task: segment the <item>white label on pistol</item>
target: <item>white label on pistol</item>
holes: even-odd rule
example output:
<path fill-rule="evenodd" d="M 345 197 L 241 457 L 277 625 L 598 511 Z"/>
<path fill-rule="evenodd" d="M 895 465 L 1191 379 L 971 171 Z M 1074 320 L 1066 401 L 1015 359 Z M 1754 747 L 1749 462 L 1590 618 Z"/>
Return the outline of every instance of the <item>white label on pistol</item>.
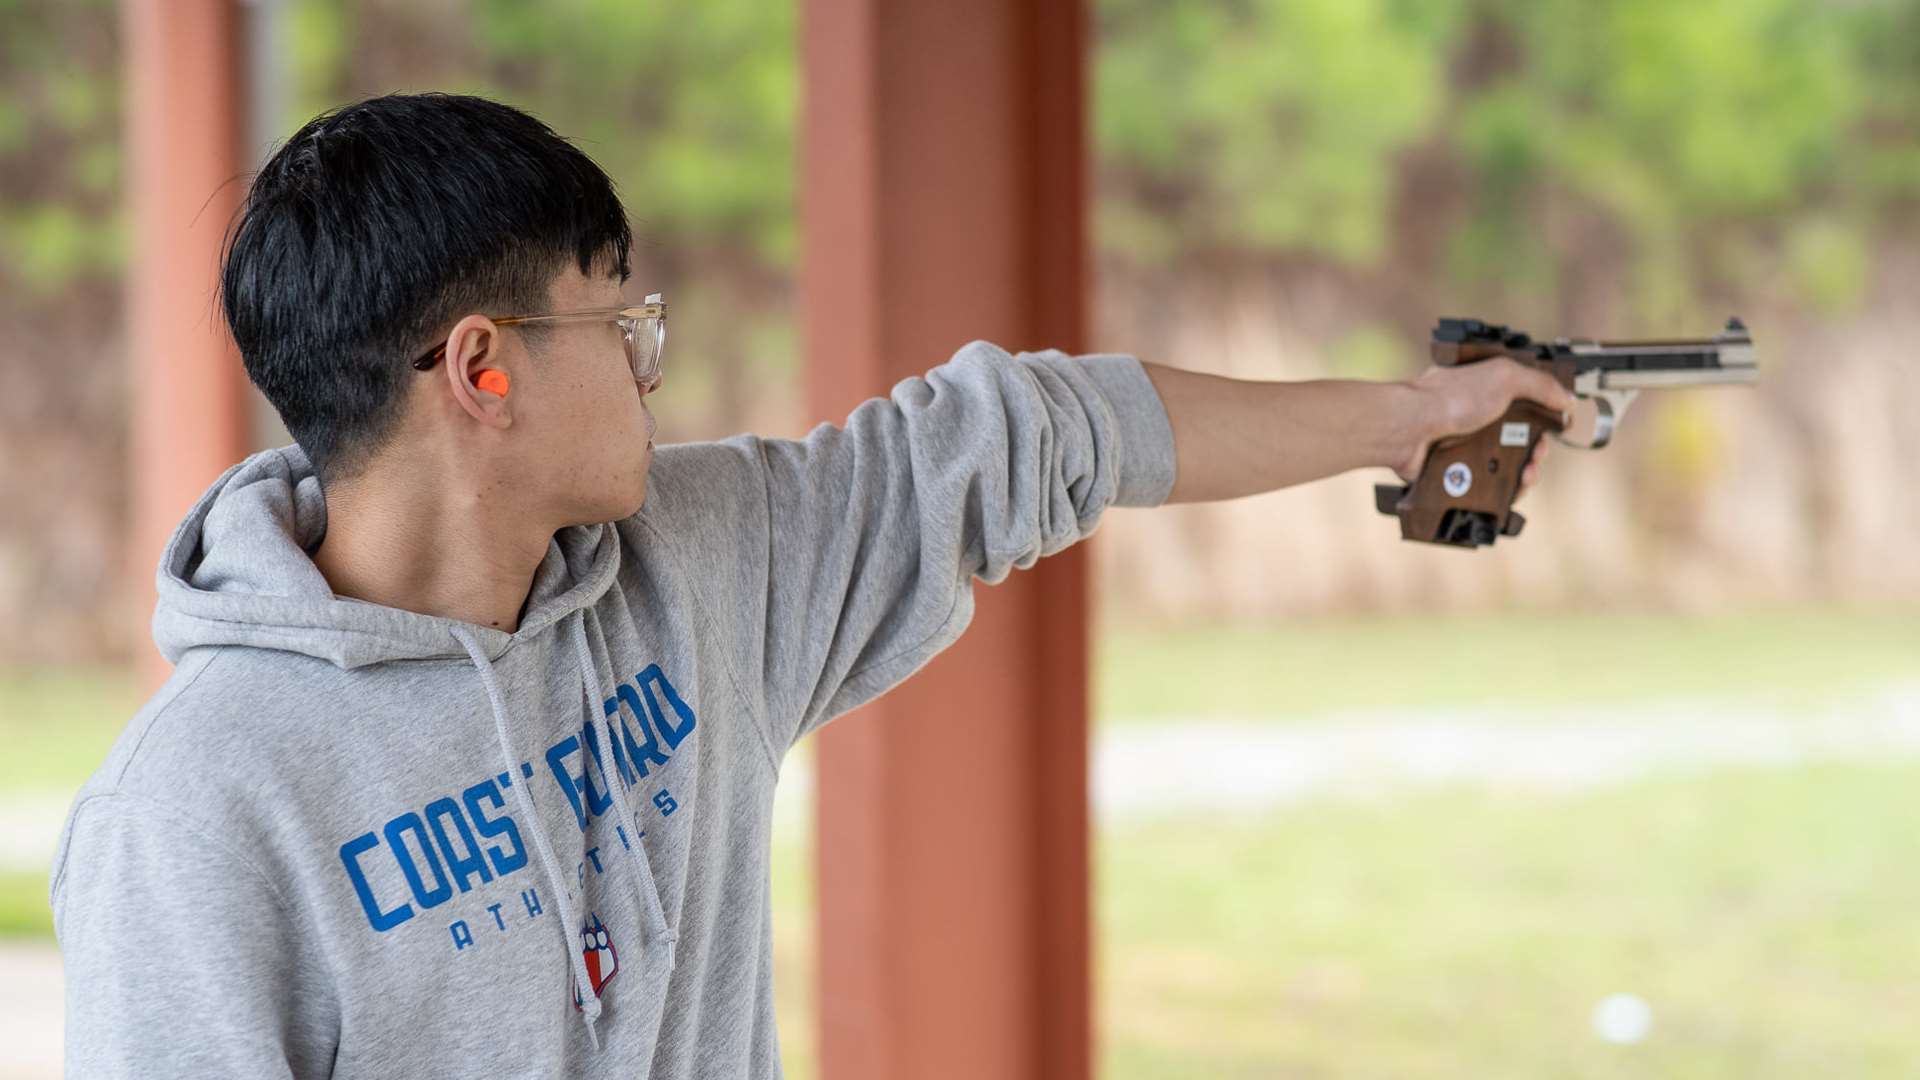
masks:
<path fill-rule="evenodd" d="M 1472 485 L 1472 470 L 1464 463 L 1456 462 L 1448 466 L 1443 475 L 1443 486 L 1448 496 L 1456 498 L 1465 495 Z"/>
<path fill-rule="evenodd" d="M 1504 447 L 1511 446 L 1528 446 L 1530 435 L 1530 425 L 1525 422 L 1508 422 L 1503 424 L 1500 439 L 1500 445 Z"/>

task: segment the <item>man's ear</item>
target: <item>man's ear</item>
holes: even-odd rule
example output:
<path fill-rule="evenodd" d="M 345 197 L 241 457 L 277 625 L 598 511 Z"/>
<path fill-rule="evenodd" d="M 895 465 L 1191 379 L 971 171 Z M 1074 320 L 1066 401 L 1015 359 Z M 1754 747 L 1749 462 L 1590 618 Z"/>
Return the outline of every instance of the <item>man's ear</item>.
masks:
<path fill-rule="evenodd" d="M 464 317 L 454 327 L 447 338 L 445 371 L 453 397 L 469 415 L 483 423 L 503 429 L 512 424 L 511 409 L 503 395 L 480 389 L 474 384 L 483 370 L 497 369 L 511 376 L 503 357 L 501 329 L 485 316 L 475 314 Z"/>

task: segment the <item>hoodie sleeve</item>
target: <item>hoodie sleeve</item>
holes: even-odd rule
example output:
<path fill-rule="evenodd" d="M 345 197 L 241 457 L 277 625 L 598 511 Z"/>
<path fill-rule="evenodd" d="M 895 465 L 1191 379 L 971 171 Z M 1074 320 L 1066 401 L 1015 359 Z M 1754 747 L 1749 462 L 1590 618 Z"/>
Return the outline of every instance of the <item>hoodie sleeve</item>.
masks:
<path fill-rule="evenodd" d="M 70 1077 L 177 1076 L 288 1076 L 331 1061 L 313 1047 L 331 1045 L 331 1033 L 294 1030 L 317 1015 L 314 987 L 300 985 L 306 957 L 277 894 L 239 854 L 160 805 L 134 795 L 91 796 L 76 810 L 50 892 L 65 969 L 65 1074 Z"/>
<path fill-rule="evenodd" d="M 742 641 L 745 673 L 773 749 L 781 755 L 801 737 L 904 680 L 959 637 L 974 613 L 971 577 L 992 585 L 1093 533 L 1106 507 L 1163 504 L 1175 480 L 1172 435 L 1165 408 L 1138 359 L 1122 354 L 1067 355 L 1056 350 L 1015 354 L 977 340 L 928 373 L 897 382 L 889 396 L 862 402 L 841 427 L 822 423 L 799 441 L 742 435 L 719 442 L 663 447 L 656 452 L 653 482 L 676 521 L 660 523 L 668 530 L 687 524 L 699 560 L 736 546 L 742 555 L 717 568 L 723 620 Z"/>

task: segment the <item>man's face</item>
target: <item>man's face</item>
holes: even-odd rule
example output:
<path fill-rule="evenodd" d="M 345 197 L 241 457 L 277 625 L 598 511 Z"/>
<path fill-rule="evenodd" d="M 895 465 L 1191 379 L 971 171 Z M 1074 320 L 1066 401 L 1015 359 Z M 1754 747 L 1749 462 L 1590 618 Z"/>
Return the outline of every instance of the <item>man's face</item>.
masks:
<path fill-rule="evenodd" d="M 528 457 L 517 471 L 525 482 L 538 486 L 526 494 L 544 504 L 566 524 L 593 524 L 626 518 L 639 510 L 645 498 L 655 422 L 643 398 L 651 391 L 633 379 L 620 324 L 611 321 L 550 324 L 536 335 L 522 334 L 517 327 L 505 327 L 509 347 L 528 352 L 510 391 L 514 405 L 514 423 Z M 616 307 L 625 303 L 617 276 L 586 276 L 571 264 L 552 283 L 550 312 Z"/>

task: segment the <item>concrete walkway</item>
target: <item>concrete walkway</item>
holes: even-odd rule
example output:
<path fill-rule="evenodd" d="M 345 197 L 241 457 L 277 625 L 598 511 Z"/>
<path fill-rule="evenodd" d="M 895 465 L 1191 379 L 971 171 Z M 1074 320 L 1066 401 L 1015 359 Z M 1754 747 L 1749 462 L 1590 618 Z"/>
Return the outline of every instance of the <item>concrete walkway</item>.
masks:
<path fill-rule="evenodd" d="M 1424 786 L 1465 783 L 1562 791 L 1622 782 L 1657 772 L 1746 765 L 1784 767 L 1823 760 L 1864 761 L 1920 756 L 1920 679 L 1882 687 L 1811 711 L 1781 709 L 1762 702 L 1674 701 L 1652 705 L 1562 708 L 1545 715 L 1496 710 L 1344 713 L 1299 723 L 1224 722 L 1214 718 L 1176 719 L 1112 731 L 1096 742 L 1092 783 L 1097 819 L 1104 824 L 1174 812 L 1252 812 L 1311 799 L 1391 796 Z"/>
<path fill-rule="evenodd" d="M 44 1080 L 61 1076 L 61 1025 L 64 982 L 59 955 L 51 946 L 0 943 L 0 1080 Z"/>

